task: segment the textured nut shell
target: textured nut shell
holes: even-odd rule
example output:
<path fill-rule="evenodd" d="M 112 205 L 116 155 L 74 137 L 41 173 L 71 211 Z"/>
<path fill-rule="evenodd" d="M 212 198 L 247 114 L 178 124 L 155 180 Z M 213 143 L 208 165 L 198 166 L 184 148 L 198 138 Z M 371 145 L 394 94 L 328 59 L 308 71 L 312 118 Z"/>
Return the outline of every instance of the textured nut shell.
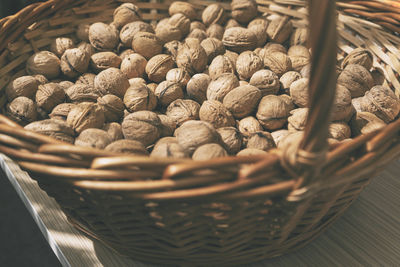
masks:
<path fill-rule="evenodd" d="M 75 44 L 71 38 L 63 37 L 59 37 L 55 39 L 54 39 L 51 44 L 50 47 L 50 51 L 56 55 L 56 56 L 61 57 L 67 49 L 69 49 L 73 48 Z"/>
<path fill-rule="evenodd" d="M 71 103 L 63 103 L 56 106 L 49 115 L 50 118 L 55 119 L 60 119 L 64 121 L 66 120 L 69 113 L 76 105 Z"/>
<path fill-rule="evenodd" d="M 173 14 L 181 13 L 183 14 L 191 20 L 193 20 L 197 18 L 197 12 L 193 5 L 189 3 L 181 1 L 174 1 L 169 7 L 169 12 L 170 16 L 175 15 Z"/>
<path fill-rule="evenodd" d="M 280 141 L 284 139 L 286 136 L 290 134 L 290 132 L 289 131 L 285 129 L 280 129 L 282 130 L 278 130 L 271 133 L 272 136 L 276 145 L 279 147 L 279 145 Z"/>
<path fill-rule="evenodd" d="M 166 115 L 162 114 L 158 115 L 158 116 L 161 122 L 160 135 L 163 137 L 168 136 L 172 136 L 177 126 L 176 123 L 176 121 L 172 118 Z"/>
<path fill-rule="evenodd" d="M 295 131 L 297 132 L 292 132 L 287 135 L 284 138 L 283 137 L 279 143 L 278 148 L 282 150 L 284 150 L 288 148 L 289 146 L 293 146 L 293 144 L 297 144 L 302 140 L 304 136 L 304 132 L 302 131 Z"/>
<path fill-rule="evenodd" d="M 210 100 L 216 100 L 222 102 L 224 98 L 230 91 L 239 86 L 239 81 L 235 75 L 231 73 L 225 73 L 215 79 L 211 81 L 208 86 L 207 91 L 207 99 Z"/>
<path fill-rule="evenodd" d="M 232 113 L 235 118 L 243 118 L 247 116 L 255 110 L 261 98 L 261 91 L 257 88 L 253 86 L 249 85 L 243 85 L 245 86 L 240 86 L 232 90 L 224 97 L 223 102 L 224 106 Z"/>
<path fill-rule="evenodd" d="M 289 111 L 288 107 L 286 103 L 283 99 L 278 96 L 273 95 L 269 95 L 262 98 L 258 107 L 256 116 L 259 121 L 263 127 L 267 130 L 276 130 L 282 128 L 286 122 L 289 115 Z"/>
<path fill-rule="evenodd" d="M 205 144 L 214 143 L 220 143 L 220 136 L 212 125 L 206 122 L 200 121 L 187 121 L 180 126 L 175 132 L 176 137 L 179 143 L 183 148 L 186 151 L 191 155 L 197 148 Z"/>
<path fill-rule="evenodd" d="M 299 72 L 293 71 L 288 71 L 280 77 L 279 81 L 280 81 L 282 89 L 287 93 L 289 93 L 290 85 L 291 87 L 292 83 L 302 78 L 301 74 Z"/>
<path fill-rule="evenodd" d="M 77 48 L 81 49 L 83 51 L 89 55 L 89 57 L 95 53 L 95 49 L 90 43 L 82 42 L 81 43 L 77 45 L 79 46 Z"/>
<path fill-rule="evenodd" d="M 309 64 L 310 64 L 311 55 L 307 47 L 301 45 L 297 45 L 289 48 L 288 53 L 288 55 L 291 61 L 293 70 L 298 71 L 299 71 L 305 66 Z"/>
<path fill-rule="evenodd" d="M 86 73 L 82 75 L 77 79 L 76 84 L 82 84 L 87 85 L 93 87 L 94 87 L 94 82 L 96 75 L 92 73 Z"/>
<path fill-rule="evenodd" d="M 204 25 L 205 24 L 199 21 L 192 21 L 190 25 L 190 32 L 191 32 L 195 29 L 199 29 L 203 31 L 206 31 L 207 29 L 208 28 Z"/>
<path fill-rule="evenodd" d="M 225 52 L 225 48 L 221 40 L 214 38 L 209 38 L 211 37 L 204 39 L 201 43 L 201 45 L 205 51 L 208 59 L 208 63 L 211 63 L 215 57 L 219 55 L 223 55 Z"/>
<path fill-rule="evenodd" d="M 202 16 L 202 20 L 205 25 L 208 26 L 212 24 L 223 24 L 226 18 L 226 15 L 224 9 L 220 4 L 216 3 L 207 6 L 203 11 Z"/>
<path fill-rule="evenodd" d="M 185 151 L 181 145 L 179 145 L 177 139 L 174 137 L 165 137 L 161 139 L 160 139 L 155 145 L 150 155 L 151 157 L 162 158 L 187 158 L 191 156 Z"/>
<path fill-rule="evenodd" d="M 139 8 L 135 5 L 131 3 L 124 3 L 118 7 L 114 10 L 113 19 L 113 23 L 118 27 L 116 28 L 120 28 L 128 23 L 136 21 L 141 20 L 141 16 L 139 10 Z"/>
<path fill-rule="evenodd" d="M 129 115 L 125 117 L 122 123 L 122 128 L 125 139 L 140 141 L 146 146 L 153 144 L 161 136 L 159 131 L 161 124 L 161 122 L 159 118 L 156 113 L 149 111 L 139 111 Z"/>
<path fill-rule="evenodd" d="M 65 91 L 69 88 L 74 85 L 74 83 L 69 81 L 61 81 L 63 82 L 59 82 L 59 86 Z"/>
<path fill-rule="evenodd" d="M 343 61 L 341 65 L 343 69 L 346 68 L 347 65 L 352 64 L 357 64 L 362 66 L 369 71 L 372 67 L 373 63 L 373 55 L 369 50 L 361 48 L 356 48 L 349 54 L 346 57 Z"/>
<path fill-rule="evenodd" d="M 172 82 L 176 83 L 180 83 L 182 86 L 186 86 L 191 77 L 190 76 L 185 69 L 181 68 L 176 68 L 169 70 L 167 74 L 166 75 L 166 80 Z"/>
<path fill-rule="evenodd" d="M 362 66 L 353 64 L 348 64 L 338 77 L 337 83 L 345 87 L 350 91 L 352 98 L 364 96 L 365 93 L 373 87 L 374 83 L 372 76 L 369 71 Z"/>
<path fill-rule="evenodd" d="M 66 94 L 68 99 L 73 103 L 90 102 L 96 102 L 98 97 L 100 97 L 100 94 L 92 87 L 88 85 L 82 84 L 77 84 L 70 87 L 66 90 L 65 91 Z"/>
<path fill-rule="evenodd" d="M 183 98 L 184 96 L 183 90 L 181 84 L 168 81 L 165 81 L 160 83 L 157 87 L 155 91 L 155 95 L 157 96 L 158 101 L 161 105 L 165 107 L 172 103 L 175 100 Z"/>
<path fill-rule="evenodd" d="M 286 54 L 279 52 L 274 52 L 276 53 L 267 54 L 263 57 L 264 65 L 267 69 L 268 68 L 275 73 L 280 77 L 285 73 L 291 70 L 292 68 L 292 64 L 290 59 Z"/>
<path fill-rule="evenodd" d="M 340 85 L 337 85 L 334 103 L 333 103 L 331 120 L 334 121 L 339 121 L 343 120 L 348 121 L 349 118 L 350 120 L 351 115 L 354 111 L 351 100 L 351 95 L 349 91 L 344 87 Z"/>
<path fill-rule="evenodd" d="M 106 131 L 99 129 L 87 129 L 83 131 L 82 131 L 76 139 L 74 144 L 78 146 L 95 148 L 99 149 L 103 149 L 112 142 L 111 138 L 110 137 Z"/>
<path fill-rule="evenodd" d="M 292 115 L 288 117 L 288 130 L 291 131 L 304 131 L 306 127 L 307 120 L 308 114 L 308 108 L 300 108 L 293 110 L 289 113 Z"/>
<path fill-rule="evenodd" d="M 222 41 L 223 35 L 225 30 L 224 27 L 218 24 L 211 24 L 206 30 L 206 34 L 207 34 L 209 38 L 215 38 Z"/>
<path fill-rule="evenodd" d="M 97 23 L 92 24 L 89 29 L 89 40 L 92 46 L 96 48 L 96 49 L 100 51 L 109 50 L 113 50 L 117 45 L 119 41 L 119 38 L 118 31 L 115 27 L 101 22 L 97 22 Z"/>
<path fill-rule="evenodd" d="M 209 76 L 210 74 L 211 79 L 216 79 L 220 76 L 225 73 L 230 73 L 235 74 L 236 70 L 236 63 L 231 60 L 228 56 L 224 55 L 217 55 L 212 61 L 208 68 Z"/>
<path fill-rule="evenodd" d="M 257 37 L 254 32 L 245 28 L 241 27 L 232 27 L 230 28 L 225 30 L 222 41 L 226 48 L 238 53 L 245 52 L 243 51 L 249 50 L 253 50 L 256 46 L 258 41 Z"/>
<path fill-rule="evenodd" d="M 382 120 L 373 114 L 369 112 L 357 112 L 353 117 L 350 122 L 351 130 L 352 135 L 355 136 L 362 134 L 366 134 L 380 129 L 386 126 L 386 123 Z"/>
<path fill-rule="evenodd" d="M 98 105 L 103 109 L 106 122 L 110 122 L 119 121 L 123 115 L 123 112 L 125 108 L 124 104 L 120 98 L 114 95 L 109 94 L 102 97 L 99 97 L 97 100 Z"/>
<path fill-rule="evenodd" d="M 292 97 L 293 101 L 297 106 L 302 107 L 307 107 L 308 103 L 308 89 L 309 79 L 307 78 L 302 78 L 293 82 L 290 87 L 290 96 Z"/>
<path fill-rule="evenodd" d="M 55 54 L 48 51 L 42 51 L 37 53 L 36 53 L 29 58 L 26 65 L 26 72 L 31 75 L 40 74 L 44 76 L 48 79 L 53 79 L 60 75 L 60 60 Z"/>
<path fill-rule="evenodd" d="M 135 53 L 136 52 L 132 49 L 126 49 L 122 51 L 119 56 L 120 57 L 122 61 L 128 56 Z"/>
<path fill-rule="evenodd" d="M 291 46 L 298 45 L 306 45 L 308 39 L 309 33 L 308 29 L 304 27 L 300 28 L 297 28 L 293 31 L 291 36 L 290 39 L 290 44 Z"/>
<path fill-rule="evenodd" d="M 32 76 L 22 76 L 10 82 L 5 89 L 8 101 L 10 102 L 14 99 L 21 96 L 27 97 L 31 99 L 34 99 L 39 84 L 37 80 Z"/>
<path fill-rule="evenodd" d="M 163 47 L 162 42 L 156 35 L 156 34 L 148 32 L 137 32 L 134 36 L 132 40 L 132 47 L 135 52 L 141 55 L 148 60 L 156 55 L 161 53 Z"/>
<path fill-rule="evenodd" d="M 232 13 L 232 17 L 237 21 L 244 24 L 249 22 L 251 20 L 256 16 L 258 12 L 257 9 L 257 5 L 256 1 L 252 0 L 233 0 L 231 3 Z"/>
<path fill-rule="evenodd" d="M 195 30 L 191 31 L 187 37 L 188 38 L 196 39 L 200 42 L 207 38 L 208 36 L 206 32 L 206 31 L 199 29 L 193 29 Z"/>
<path fill-rule="evenodd" d="M 200 120 L 205 121 L 211 124 L 217 129 L 223 127 L 235 126 L 235 120 L 232 114 L 221 102 L 214 100 L 206 100 L 208 101 L 204 101 L 200 109 L 199 114 Z"/>
<path fill-rule="evenodd" d="M 44 85 L 40 85 L 37 90 L 35 99 L 38 106 L 47 112 L 49 112 L 57 105 L 65 101 L 65 93 L 63 89 L 56 83 L 49 83 Z"/>
<path fill-rule="evenodd" d="M 239 121 L 237 129 L 242 133 L 243 136 L 247 137 L 254 133 L 258 132 L 263 131 L 263 128 L 259 121 L 254 117 L 252 116 L 248 116 L 250 117 L 243 118 L 243 119 Z"/>
<path fill-rule="evenodd" d="M 251 51 L 245 51 L 240 54 L 237 59 L 236 64 L 236 70 L 239 75 L 240 80 L 247 80 L 256 72 L 262 69 L 263 67 L 263 62 L 261 58 L 255 53 Z"/>
<path fill-rule="evenodd" d="M 122 102 L 126 105 L 125 106 L 130 112 L 134 112 L 144 110 L 154 110 L 157 104 L 157 99 L 154 93 L 144 84 L 140 84 L 136 86 L 130 86 L 126 92 Z"/>
<path fill-rule="evenodd" d="M 72 129 L 62 121 L 58 120 L 46 119 L 48 120 L 45 120 L 33 122 L 29 124 L 24 127 L 26 130 L 32 131 L 52 137 L 58 140 L 60 140 L 69 143 L 73 143 L 74 141 L 74 133 Z"/>
<path fill-rule="evenodd" d="M 247 148 L 242 150 L 238 153 L 237 152 L 237 156 L 251 156 L 262 155 L 266 155 L 267 153 L 268 152 L 258 149 L 251 148 Z"/>
<path fill-rule="evenodd" d="M 279 17 L 277 18 L 272 20 L 268 26 L 267 31 L 268 36 L 271 41 L 282 44 L 283 43 L 289 38 L 292 33 L 293 27 L 292 22 L 286 17 Z"/>
<path fill-rule="evenodd" d="M 154 31 L 153 27 L 149 24 L 142 21 L 137 21 L 126 24 L 121 30 L 119 36 L 122 43 L 125 47 L 131 47 L 134 36 L 137 32 L 145 32 L 154 33 Z"/>
<path fill-rule="evenodd" d="M 340 141 L 347 139 L 351 137 L 351 130 L 348 124 L 341 122 L 337 122 L 335 123 L 331 123 L 329 126 L 329 137 L 337 140 Z"/>
<path fill-rule="evenodd" d="M 172 25 L 168 23 L 158 23 L 156 28 L 155 31 L 156 36 L 160 39 L 162 43 L 167 43 L 176 40 L 181 40 L 183 36 L 182 37 L 182 33 L 179 28 Z"/>
<path fill-rule="evenodd" d="M 187 96 L 191 99 L 201 104 L 207 99 L 206 93 L 207 95 L 207 89 L 211 80 L 209 75 L 202 73 L 198 74 L 196 74 L 189 80 L 187 85 L 186 88 Z"/>
<path fill-rule="evenodd" d="M 241 27 L 240 23 L 234 19 L 231 18 L 230 20 L 229 18 L 225 25 L 225 29 L 227 29 L 235 27 Z"/>
<path fill-rule="evenodd" d="M 89 42 L 89 32 L 90 24 L 79 24 L 76 32 L 76 36 L 77 36 L 79 40 L 86 42 Z"/>
<path fill-rule="evenodd" d="M 148 156 L 149 154 L 148 152 L 142 143 L 138 141 L 133 140 L 129 140 L 123 139 L 125 140 L 118 140 L 113 142 L 106 147 L 105 148 L 106 151 L 109 151 L 118 153 L 129 154 L 140 156 Z"/>
<path fill-rule="evenodd" d="M 197 39 L 191 38 L 187 38 L 182 46 L 178 51 L 176 59 L 177 66 L 185 69 L 188 73 L 192 75 L 202 72 L 205 68 L 207 64 L 207 56 L 206 52 Z"/>
<path fill-rule="evenodd" d="M 175 63 L 171 56 L 164 54 L 160 54 L 151 58 L 148 62 L 145 69 L 149 79 L 154 82 L 158 83 L 164 80 L 168 71 L 175 67 Z"/>
<path fill-rule="evenodd" d="M 38 84 L 38 85 L 42 85 L 50 82 L 48 80 L 44 75 L 38 74 L 37 75 L 33 75 L 33 77 L 37 80 Z"/>
<path fill-rule="evenodd" d="M 100 52 L 92 55 L 90 59 L 90 64 L 92 69 L 97 73 L 111 67 L 115 68 L 119 68 L 121 64 L 122 60 L 118 55 L 112 52 Z"/>
<path fill-rule="evenodd" d="M 129 55 L 125 57 L 121 64 L 121 70 L 128 78 L 128 79 L 140 77 L 141 78 L 144 76 L 145 70 L 147 64 L 147 60 L 142 56 L 139 54 L 135 53 Z"/>
<path fill-rule="evenodd" d="M 22 125 L 25 125 L 34 121 L 37 120 L 37 107 L 35 103 L 35 102 L 28 98 L 23 96 L 14 99 L 11 103 L 7 104 L 6 111 L 7 116 L 9 117 L 16 122 Z"/>
<path fill-rule="evenodd" d="M 65 76 L 66 76 L 70 78 L 75 78 L 82 74 L 86 72 L 88 68 L 90 60 L 90 55 L 83 50 L 78 48 L 75 48 L 71 49 L 67 49 L 63 55 L 61 59 L 61 70 Z"/>
<path fill-rule="evenodd" d="M 103 110 L 93 103 L 86 102 L 76 105 L 69 113 L 66 122 L 68 126 L 70 126 L 75 132 L 80 133 L 85 129 L 94 128 L 102 128 L 105 122 L 105 118 Z"/>
<path fill-rule="evenodd" d="M 168 23 L 176 27 L 181 31 L 182 37 L 186 36 L 189 32 L 190 30 L 190 26 L 191 22 L 190 21 L 185 15 L 181 13 L 178 13 L 173 15 L 169 18 Z"/>
<path fill-rule="evenodd" d="M 182 99 L 178 99 L 174 101 L 168 106 L 168 107 L 166 111 L 166 115 L 174 120 L 178 126 L 182 125 L 185 122 L 191 120 L 195 120 L 199 119 L 199 115 L 200 105 L 196 102 L 192 100 L 188 99 L 184 100 Z"/>
<path fill-rule="evenodd" d="M 267 34 L 268 20 L 262 17 L 260 17 L 251 21 L 248 25 L 248 29 L 254 32 L 257 37 L 258 41 L 257 42 L 257 47 L 261 47 L 264 46 L 267 41 L 268 36 Z"/>
<path fill-rule="evenodd" d="M 179 49 L 181 48 L 182 44 L 180 41 L 175 40 L 164 44 L 163 49 L 163 53 L 169 55 L 175 60 Z"/>
<path fill-rule="evenodd" d="M 124 138 L 122 131 L 122 125 L 116 122 L 110 122 L 112 123 L 108 123 L 104 124 L 103 130 L 107 132 L 113 142 Z"/>
<path fill-rule="evenodd" d="M 285 102 L 287 106 L 287 110 L 290 111 L 291 111 L 296 108 L 295 107 L 295 106 L 292 99 L 289 95 L 283 94 L 278 96 Z"/>
<path fill-rule="evenodd" d="M 276 145 L 272 136 L 269 132 L 262 131 L 264 132 L 257 132 L 251 135 L 248 139 L 247 144 L 247 148 L 257 149 L 265 151 L 267 151 L 271 149 L 276 147 Z"/>
<path fill-rule="evenodd" d="M 234 154 L 238 153 L 242 145 L 242 135 L 239 131 L 239 130 L 234 127 L 221 127 L 223 128 L 218 128 L 217 131 L 219 133 L 221 137 L 222 143 L 229 154 Z"/>
<path fill-rule="evenodd" d="M 287 54 L 287 51 L 286 47 L 281 44 L 272 42 L 268 42 L 261 51 L 262 51 L 262 53 L 270 54 L 276 52 L 280 52 L 286 54 Z"/>
<path fill-rule="evenodd" d="M 129 87 L 129 81 L 126 75 L 120 70 L 116 68 L 110 68 L 101 72 L 95 77 L 94 84 L 94 88 L 102 95 L 113 94 L 121 98 L 123 97 L 126 91 Z"/>
<path fill-rule="evenodd" d="M 251 78 L 249 84 L 254 86 L 260 89 L 263 97 L 264 96 L 271 94 L 277 94 L 280 88 L 280 86 L 279 77 L 273 72 L 269 70 L 260 70 L 256 72 L 251 76 Z"/>
<path fill-rule="evenodd" d="M 221 145 L 217 144 L 206 144 L 197 148 L 194 152 L 192 156 L 193 161 L 194 160 L 210 160 L 216 158 L 229 156 L 227 152 Z"/>

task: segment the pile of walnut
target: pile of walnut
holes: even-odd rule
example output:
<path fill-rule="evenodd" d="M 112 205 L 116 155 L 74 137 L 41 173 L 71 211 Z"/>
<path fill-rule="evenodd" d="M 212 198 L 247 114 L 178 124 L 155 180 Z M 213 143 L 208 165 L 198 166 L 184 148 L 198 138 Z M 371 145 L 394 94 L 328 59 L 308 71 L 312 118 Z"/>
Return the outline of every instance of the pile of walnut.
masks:
<path fill-rule="evenodd" d="M 310 67 L 310 50 L 304 46 L 307 36 L 307 29 L 293 29 L 291 20 L 275 15 L 267 17 L 257 13 L 256 1 L 235 0 L 231 2 L 232 13 L 227 12 L 218 3 L 209 5 L 198 18 L 199 12 L 191 4 L 184 2 L 173 2 L 169 9 L 170 18 L 163 19 L 155 27 L 141 20 L 140 11 L 134 4 L 124 3 L 114 11 L 114 20 L 111 24 L 97 23 L 90 25 L 82 25 L 77 29 L 76 36 L 62 37 L 55 39 L 48 51 L 39 52 L 30 57 L 26 65 L 27 76 L 17 78 L 7 86 L 6 91 L 9 103 L 6 110 L 8 116 L 28 129 L 77 145 L 117 152 L 156 157 L 192 158 L 196 160 L 203 160 L 230 155 L 249 155 L 262 154 L 272 148 L 284 146 L 301 136 L 306 124 L 308 98 L 307 91 Z M 400 103 L 396 95 L 383 84 L 382 76 L 371 74 L 373 57 L 369 51 L 357 48 L 343 60 L 338 71 L 338 83 L 330 130 L 330 143 L 342 142 L 377 129 L 394 120 L 399 115 Z"/>

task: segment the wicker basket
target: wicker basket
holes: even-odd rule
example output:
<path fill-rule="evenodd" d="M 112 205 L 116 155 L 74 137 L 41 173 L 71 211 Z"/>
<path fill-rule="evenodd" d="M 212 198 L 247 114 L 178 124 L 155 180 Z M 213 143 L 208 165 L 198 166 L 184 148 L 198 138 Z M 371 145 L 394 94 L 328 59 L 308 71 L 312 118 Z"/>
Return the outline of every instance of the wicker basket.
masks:
<path fill-rule="evenodd" d="M 275 150 L 262 157 L 228 157 L 205 162 L 134 157 L 72 146 L 26 130 L 0 114 L 0 151 L 15 160 L 48 194 L 56 199 L 73 224 L 86 233 L 110 246 L 121 254 L 143 261 L 163 264 L 212 266 L 243 264 L 277 256 L 305 245 L 325 229 L 344 212 L 377 172 L 400 154 L 400 119 L 379 131 L 364 135 L 325 151 L 329 112 L 335 87 L 336 33 L 334 0 L 310 1 L 310 18 L 313 26 L 310 35 L 310 44 L 313 50 L 310 106 L 311 110 L 305 135 L 302 142 L 285 151 Z M 46 48 L 54 37 L 72 34 L 78 24 L 111 20 L 113 8 L 125 1 L 99 0 L 53 0 L 29 6 L 13 16 L 0 20 L 0 71 L 1 107 L 5 104 L 4 87 L 12 78 L 24 75 L 24 62 L 33 52 Z M 397 1 L 340 1 L 338 5 L 339 60 L 356 47 L 365 46 L 375 54 L 374 66 L 385 74 L 387 84 L 399 95 L 400 85 L 398 78 L 400 49 L 399 26 L 400 8 Z M 280 14 L 292 17 L 296 28 L 308 25 L 304 0 L 258 0 L 260 11 Z M 169 1 L 133 1 L 143 10 L 143 18 L 148 21 L 155 21 L 167 16 Z M 194 5 L 200 9 L 211 2 L 193 0 Z M 229 2 L 220 2 L 226 9 L 230 8 Z"/>

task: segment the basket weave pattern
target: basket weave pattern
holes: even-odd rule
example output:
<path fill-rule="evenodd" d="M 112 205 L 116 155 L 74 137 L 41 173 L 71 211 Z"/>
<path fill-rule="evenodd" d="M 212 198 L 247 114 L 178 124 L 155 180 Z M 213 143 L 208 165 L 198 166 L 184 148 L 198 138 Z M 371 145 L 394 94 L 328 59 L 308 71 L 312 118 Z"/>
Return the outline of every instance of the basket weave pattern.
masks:
<path fill-rule="evenodd" d="M 281 165 L 285 156 L 283 151 L 274 150 L 266 157 L 229 157 L 206 162 L 196 162 L 188 160 L 140 158 L 91 149 L 76 147 L 26 130 L 0 114 L 0 151 L 12 158 L 51 196 L 56 199 L 70 220 L 76 227 L 107 244 L 122 254 L 140 260 L 162 264 L 231 265 L 256 261 L 282 254 L 305 245 L 340 216 L 381 168 L 400 155 L 400 119 L 379 131 L 358 137 L 352 141 L 331 147 L 316 176 L 301 171 L 297 176 Z M 4 88 L 12 78 L 24 75 L 25 62 L 32 53 L 46 48 L 55 37 L 72 34 L 78 24 L 112 20 L 112 10 L 123 2 L 134 2 L 142 10 L 144 20 L 154 22 L 167 16 L 170 1 L 116 1 L 108 0 L 86 1 L 53 1 L 32 5 L 13 16 L 0 20 L 0 107 L 6 103 Z M 398 35 L 400 10 L 395 1 L 342 1 L 337 3 L 338 11 L 339 61 L 357 47 L 367 47 L 377 56 L 373 66 L 384 73 L 387 85 L 400 95 L 400 39 Z M 304 1 L 295 0 L 277 1 L 258 0 L 259 11 L 291 16 L 295 27 L 307 27 L 307 14 Z M 326 138 L 308 124 L 308 138 L 318 135 L 322 143 Z M 211 1 L 190 1 L 200 10 Z M 224 8 L 230 9 L 229 1 L 220 1 Z M 376 15 L 387 11 L 387 4 L 393 5 L 385 16 Z M 312 181 L 302 181 L 310 175 Z M 288 196 L 297 201 L 287 201 Z"/>

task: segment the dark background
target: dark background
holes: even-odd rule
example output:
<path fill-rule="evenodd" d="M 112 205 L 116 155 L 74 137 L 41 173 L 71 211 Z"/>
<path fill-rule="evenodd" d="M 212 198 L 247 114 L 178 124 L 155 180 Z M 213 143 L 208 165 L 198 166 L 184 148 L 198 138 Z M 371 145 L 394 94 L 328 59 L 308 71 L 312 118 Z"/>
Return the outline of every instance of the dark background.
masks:
<path fill-rule="evenodd" d="M 58 260 L 52 251 L 47 242 L 42 235 L 39 229 L 24 205 L 1 170 L 0 171 L 0 266 L 9 267 L 56 267 L 61 266 Z M 20 0 L 0 0 L 0 18 L 14 14 L 20 10 L 25 6 L 38 1 Z"/>

